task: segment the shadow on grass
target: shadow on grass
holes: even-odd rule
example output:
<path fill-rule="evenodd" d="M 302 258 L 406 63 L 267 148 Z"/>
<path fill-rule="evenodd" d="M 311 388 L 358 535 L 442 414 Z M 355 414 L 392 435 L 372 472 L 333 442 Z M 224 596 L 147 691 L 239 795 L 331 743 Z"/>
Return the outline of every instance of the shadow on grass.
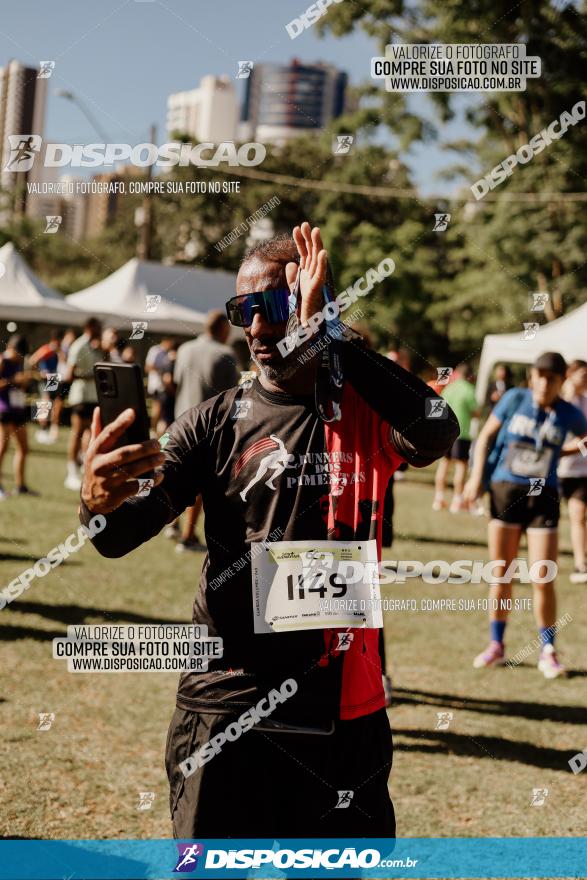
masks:
<path fill-rule="evenodd" d="M 99 618 L 107 623 L 169 624 L 181 622 L 176 619 L 169 619 L 149 616 L 132 612 L 125 609 L 112 609 L 104 610 L 97 608 L 72 604 L 52 604 L 37 602 L 24 602 L 14 601 L 8 607 L 12 612 L 27 614 L 35 614 L 52 621 L 59 621 L 68 625 L 81 624 L 85 622 L 87 618 Z M 0 636 L 10 639 L 35 637 L 35 632 L 42 641 L 49 636 L 46 630 L 38 630 L 33 627 L 26 628 L 22 627 L 0 626 Z M 14 636 L 4 635 L 5 630 L 9 633 L 13 630 L 27 634 Z M 64 632 L 56 632 L 54 637 L 63 636 Z"/>
<path fill-rule="evenodd" d="M 0 552 L 0 561 L 10 561 L 33 562 L 37 562 L 41 556 L 38 555 L 28 554 L 8 553 Z M 81 563 L 69 559 L 64 561 L 60 564 L 64 566 L 80 565 Z"/>
<path fill-rule="evenodd" d="M 570 706 L 506 700 L 467 698 L 444 694 L 437 694 L 429 692 L 394 688 L 393 705 L 406 704 L 432 705 L 493 715 L 514 716 L 537 721 L 545 720 L 573 724 L 587 724 L 587 708 L 580 706 Z M 574 675 L 585 675 L 585 672 L 577 671 Z"/>
<path fill-rule="evenodd" d="M 483 540 L 458 538 L 450 538 L 444 535 L 419 535 L 406 532 L 401 532 L 395 528 L 394 535 L 395 540 L 412 541 L 419 543 L 429 543 L 439 545 L 470 546 L 487 548 L 487 541 Z M 559 557 L 572 557 L 572 551 L 565 549 L 559 549 L 558 554 Z"/>
<path fill-rule="evenodd" d="M 491 760 L 516 762 L 546 769 L 569 772 L 569 760 L 576 754 L 576 750 L 559 750 L 554 748 L 538 746 L 530 742 L 518 741 L 497 737 L 478 735 L 473 737 L 448 731 L 425 731 L 414 729 L 401 729 L 393 728 L 394 737 L 405 737 L 429 741 L 417 743 L 394 743 L 394 751 L 450 754 Z M 437 741 L 432 743 L 428 740 Z"/>

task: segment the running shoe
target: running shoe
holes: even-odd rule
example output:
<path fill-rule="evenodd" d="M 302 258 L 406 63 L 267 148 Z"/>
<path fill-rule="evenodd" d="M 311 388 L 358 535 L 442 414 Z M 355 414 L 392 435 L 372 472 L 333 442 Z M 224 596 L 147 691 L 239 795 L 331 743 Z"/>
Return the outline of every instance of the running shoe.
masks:
<path fill-rule="evenodd" d="M 6 500 L 8 497 L 8 495 L 2 487 L 0 485 L 0 502 Z"/>
<path fill-rule="evenodd" d="M 167 526 L 166 526 L 163 533 L 165 538 L 172 540 L 173 539 L 179 539 L 180 535 L 180 530 L 177 525 L 173 523 Z"/>
<path fill-rule="evenodd" d="M 449 508 L 449 512 L 454 514 L 462 512 L 467 510 L 467 506 L 464 502 L 461 496 L 454 496 Z"/>
<path fill-rule="evenodd" d="M 553 679 L 566 674 L 566 668 L 559 662 L 555 648 L 552 644 L 546 644 L 543 648 L 541 652 L 538 664 L 538 668 L 543 674 L 546 679 Z"/>
<path fill-rule="evenodd" d="M 207 552 L 206 546 L 201 544 L 195 539 L 188 540 L 182 540 L 177 543 L 175 549 L 175 553 L 194 552 Z"/>
<path fill-rule="evenodd" d="M 39 497 L 39 493 L 30 489 L 27 485 L 23 485 L 18 487 L 13 490 L 12 494 L 16 496 L 25 495 L 32 497 Z"/>
<path fill-rule="evenodd" d="M 587 583 L 587 569 L 584 565 L 582 568 L 575 568 L 573 572 L 570 575 L 570 582 L 578 584 L 583 583 Z"/>
<path fill-rule="evenodd" d="M 75 474 L 71 473 L 66 476 L 64 483 L 65 488 L 70 490 L 79 492 L 81 488 L 81 477 Z"/>
<path fill-rule="evenodd" d="M 470 505 L 469 506 L 469 513 L 473 516 L 486 516 L 487 512 L 483 503 L 481 500 L 477 500 L 477 501 Z"/>
<path fill-rule="evenodd" d="M 432 506 L 432 510 L 438 512 L 446 509 L 447 505 L 445 499 L 438 496 L 434 498 Z"/>
<path fill-rule="evenodd" d="M 486 650 L 478 655 L 474 660 L 473 664 L 474 668 L 484 668 L 494 666 L 500 666 L 505 664 L 505 654 L 504 643 L 492 640 Z"/>

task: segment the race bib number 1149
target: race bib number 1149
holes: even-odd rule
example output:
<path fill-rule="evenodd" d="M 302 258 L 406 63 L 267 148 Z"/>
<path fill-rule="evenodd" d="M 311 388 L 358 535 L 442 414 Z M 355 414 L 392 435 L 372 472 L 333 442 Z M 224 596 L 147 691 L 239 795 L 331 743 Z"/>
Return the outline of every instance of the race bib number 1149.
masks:
<path fill-rule="evenodd" d="M 253 543 L 251 556 L 254 621 L 254 633 L 283 632 L 301 630 L 346 627 L 361 627 L 378 628 L 382 626 L 380 592 L 377 577 L 378 567 L 376 542 L 372 540 L 347 542 L 319 541 L 312 542 L 296 541 L 261 544 Z"/>

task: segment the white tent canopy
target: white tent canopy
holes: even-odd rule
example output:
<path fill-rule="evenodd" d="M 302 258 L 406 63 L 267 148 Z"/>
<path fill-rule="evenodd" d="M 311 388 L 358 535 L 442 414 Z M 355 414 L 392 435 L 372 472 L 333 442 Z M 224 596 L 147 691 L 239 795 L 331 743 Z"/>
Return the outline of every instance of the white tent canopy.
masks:
<path fill-rule="evenodd" d="M 116 325 L 130 327 L 131 321 L 147 321 L 149 331 L 187 335 L 201 332 L 209 309 L 224 309 L 225 302 L 234 295 L 235 275 L 226 272 L 165 265 L 133 258 L 105 279 L 69 297 L 72 303 L 85 311 Z M 148 301 L 147 297 L 161 297 L 160 301 Z"/>
<path fill-rule="evenodd" d="M 0 319 L 48 324 L 81 325 L 86 317 L 86 313 L 73 305 L 59 293 L 45 285 L 30 268 L 15 248 L 13 242 L 7 242 L 0 250 Z"/>
<path fill-rule="evenodd" d="M 497 362 L 531 364 L 542 352 L 559 351 L 568 362 L 574 359 L 587 359 L 587 302 L 570 313 L 549 323 L 541 325 L 533 339 L 523 339 L 523 332 L 494 335 L 487 335 L 484 340 L 479 367 L 476 389 L 477 401 L 484 403 L 492 369 Z"/>

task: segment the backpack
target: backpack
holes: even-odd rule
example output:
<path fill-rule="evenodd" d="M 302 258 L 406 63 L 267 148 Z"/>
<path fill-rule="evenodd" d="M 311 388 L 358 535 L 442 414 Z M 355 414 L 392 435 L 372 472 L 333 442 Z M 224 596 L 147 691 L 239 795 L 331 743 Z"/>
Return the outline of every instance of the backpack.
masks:
<path fill-rule="evenodd" d="M 507 432 L 508 423 L 520 405 L 527 391 L 527 388 L 517 388 L 512 394 L 500 428 L 495 438 L 486 460 L 483 477 L 483 486 L 485 491 L 489 491 L 491 479 L 499 461 L 505 443 L 505 439 Z"/>

